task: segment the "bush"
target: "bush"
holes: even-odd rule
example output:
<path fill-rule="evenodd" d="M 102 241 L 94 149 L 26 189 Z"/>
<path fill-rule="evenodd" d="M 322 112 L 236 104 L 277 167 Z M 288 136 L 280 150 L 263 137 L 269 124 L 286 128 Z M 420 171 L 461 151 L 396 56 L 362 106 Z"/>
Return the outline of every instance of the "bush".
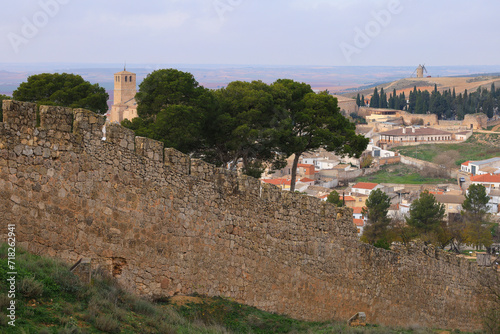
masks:
<path fill-rule="evenodd" d="M 35 298 L 41 296 L 43 292 L 44 288 L 44 287 L 43 283 L 39 282 L 34 279 L 34 277 L 28 277 L 26 278 L 22 278 L 20 281 L 19 286 L 19 290 L 22 295 L 29 299 L 30 298 Z"/>
<path fill-rule="evenodd" d="M 100 330 L 109 333 L 119 333 L 120 331 L 120 327 L 118 322 L 112 317 L 108 315 L 101 315 L 95 319 L 95 327 Z"/>
<path fill-rule="evenodd" d="M 133 303 L 132 310 L 137 313 L 143 314 L 146 315 L 155 315 L 157 311 L 156 310 L 155 306 L 151 303 L 145 300 L 138 298 L 133 301 Z"/>

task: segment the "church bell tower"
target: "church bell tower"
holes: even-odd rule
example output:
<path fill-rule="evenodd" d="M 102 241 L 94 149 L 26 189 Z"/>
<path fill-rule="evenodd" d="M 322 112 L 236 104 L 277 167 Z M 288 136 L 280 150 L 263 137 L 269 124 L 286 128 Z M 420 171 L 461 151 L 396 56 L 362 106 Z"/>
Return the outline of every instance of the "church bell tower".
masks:
<path fill-rule="evenodd" d="M 125 103 L 135 98 L 136 92 L 136 73 L 129 72 L 125 70 L 114 74 L 114 104 L 116 105 Z"/>

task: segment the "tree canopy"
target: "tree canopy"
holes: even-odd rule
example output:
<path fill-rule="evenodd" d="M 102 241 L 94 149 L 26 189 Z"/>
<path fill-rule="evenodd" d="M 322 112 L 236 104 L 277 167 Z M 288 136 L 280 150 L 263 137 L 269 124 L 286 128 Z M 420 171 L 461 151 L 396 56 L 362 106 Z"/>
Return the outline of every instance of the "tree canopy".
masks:
<path fill-rule="evenodd" d="M 380 189 L 372 191 L 365 203 L 366 207 L 363 211 L 363 213 L 367 218 L 367 224 L 363 232 L 362 241 L 372 244 L 378 244 L 380 245 L 389 243 L 389 239 L 387 235 L 387 229 L 390 223 L 390 220 L 387 216 L 390 205 L 390 197 Z"/>
<path fill-rule="evenodd" d="M 285 158 L 293 154 L 297 157 L 292 170 L 292 191 L 294 190 L 297 161 L 301 154 L 307 151 L 322 147 L 340 154 L 359 155 L 366 147 L 368 140 L 355 134 L 355 126 L 339 113 L 337 99 L 325 92 L 315 94 L 309 85 L 286 79 L 280 79 L 270 85 L 259 81 L 245 82 L 239 81 L 231 82 L 227 87 L 213 91 L 201 87 L 191 74 L 172 69 L 154 71 L 141 83 L 137 97 L 139 118 L 122 123 L 140 135 L 163 141 L 167 145 L 220 166 L 233 168 L 241 162 L 244 173 L 257 177 L 262 173 L 265 163 L 271 164 L 277 168 L 282 167 Z"/>
<path fill-rule="evenodd" d="M 337 105 L 337 99 L 325 92 L 315 93 L 311 91 L 310 86 L 290 80 L 279 80 L 272 85 L 279 97 L 278 111 L 275 120 L 279 122 L 272 130 L 274 140 L 275 150 L 286 156 L 295 155 L 293 160 L 290 191 L 295 191 L 296 171 L 299 159 L 303 153 L 323 147 L 328 151 L 332 151 L 340 155 L 346 155 L 359 157 L 368 144 L 368 139 L 360 135 L 355 135 L 355 125 L 341 114 Z"/>
<path fill-rule="evenodd" d="M 32 102 L 42 105 L 51 105 L 75 108 L 84 108 L 100 114 L 105 114 L 108 109 L 107 101 L 109 97 L 104 88 L 86 81 L 79 75 L 65 73 L 59 74 L 44 73 L 30 76 L 26 82 L 21 83 L 19 87 L 13 92 L 13 99 L 21 101 Z"/>
<path fill-rule="evenodd" d="M 471 184 L 468 189 L 462 206 L 465 214 L 476 220 L 482 221 L 488 210 L 487 205 L 490 199 L 486 193 L 486 189 L 483 185 L 479 184 Z"/>
<path fill-rule="evenodd" d="M 341 199 L 337 191 L 333 190 L 328 196 L 326 201 L 335 205 L 338 207 L 340 207 L 344 206 L 343 200 Z"/>
<path fill-rule="evenodd" d="M 429 241 L 435 238 L 435 235 L 438 233 L 444 218 L 445 212 L 444 205 L 437 202 L 434 196 L 426 190 L 420 194 L 419 198 L 413 201 L 410 207 L 409 215 L 406 219 L 407 223 L 410 227 L 414 228 L 424 241 Z"/>
<path fill-rule="evenodd" d="M 200 103 L 200 96 L 206 93 L 206 89 L 199 85 L 192 74 L 174 69 L 160 69 L 149 74 L 141 83 L 135 98 L 138 105 L 137 110 L 140 117 L 145 118 L 149 116 L 156 115 L 166 108 L 173 105 L 186 105 L 193 106 Z"/>
<path fill-rule="evenodd" d="M 471 184 L 469 187 L 462 206 L 464 210 L 462 213 L 465 219 L 465 229 L 464 233 L 466 242 L 479 248 L 482 246 L 490 247 L 493 242 L 493 237 L 489 227 L 489 223 L 486 218 L 488 209 L 487 204 L 489 201 L 489 197 L 486 193 L 486 189 L 483 185 L 477 184 Z"/>

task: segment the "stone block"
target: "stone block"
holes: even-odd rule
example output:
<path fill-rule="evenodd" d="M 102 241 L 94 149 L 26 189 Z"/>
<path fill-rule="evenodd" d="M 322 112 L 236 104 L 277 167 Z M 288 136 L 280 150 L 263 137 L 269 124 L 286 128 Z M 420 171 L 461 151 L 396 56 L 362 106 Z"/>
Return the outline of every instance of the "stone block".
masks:
<path fill-rule="evenodd" d="M 164 161 L 165 165 L 169 166 L 181 174 L 185 175 L 189 175 L 191 172 L 191 161 L 190 157 L 177 150 L 173 148 L 165 148 L 164 153 Z"/>
<path fill-rule="evenodd" d="M 143 137 L 135 137 L 135 150 L 136 154 L 143 156 L 155 161 L 163 161 L 164 146 L 162 142 L 147 138 Z"/>
<path fill-rule="evenodd" d="M 120 147 L 130 150 L 134 150 L 135 146 L 135 134 L 133 130 L 124 127 L 118 124 L 112 123 L 110 124 L 106 124 L 106 141 L 115 144 Z"/>
<path fill-rule="evenodd" d="M 83 109 L 74 109 L 73 124 L 73 133 L 77 135 L 81 139 L 86 141 L 93 140 L 101 140 L 104 136 L 104 126 L 106 122 L 106 117 L 104 116 L 98 115 L 91 111 Z"/>
<path fill-rule="evenodd" d="M 45 130 L 55 130 L 63 132 L 71 132 L 73 124 L 73 109 L 69 108 L 57 106 L 40 106 L 40 127 Z"/>
<path fill-rule="evenodd" d="M 20 130 L 22 126 L 27 126 L 33 129 L 36 125 L 36 117 L 37 107 L 35 103 L 24 102 L 9 100 L 3 100 L 3 122 L 7 124 L 11 127 L 17 129 L 15 130 Z"/>

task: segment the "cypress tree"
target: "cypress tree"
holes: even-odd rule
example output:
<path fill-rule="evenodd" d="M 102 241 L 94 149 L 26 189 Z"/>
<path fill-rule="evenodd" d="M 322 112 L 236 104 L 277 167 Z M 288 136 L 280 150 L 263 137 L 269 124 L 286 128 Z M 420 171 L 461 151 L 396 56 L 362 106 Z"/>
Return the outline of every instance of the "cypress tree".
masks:
<path fill-rule="evenodd" d="M 377 87 L 375 87 L 374 92 L 370 100 L 370 107 L 375 108 L 379 108 L 379 96 L 378 92 Z"/>
<path fill-rule="evenodd" d="M 386 93 L 384 91 L 383 86 L 380 91 L 379 108 L 387 108 L 387 100 Z"/>

